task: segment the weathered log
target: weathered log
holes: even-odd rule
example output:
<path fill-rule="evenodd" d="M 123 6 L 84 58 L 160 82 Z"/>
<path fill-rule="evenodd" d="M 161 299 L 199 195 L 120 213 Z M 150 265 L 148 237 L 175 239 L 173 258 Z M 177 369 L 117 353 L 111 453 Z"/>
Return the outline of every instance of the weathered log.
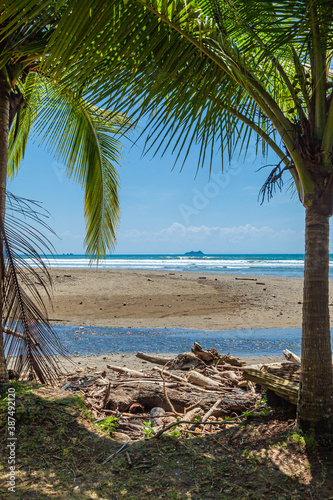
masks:
<path fill-rule="evenodd" d="M 241 367 L 245 365 L 246 365 L 246 363 L 238 358 L 230 355 L 228 354 L 224 355 L 221 355 L 221 360 L 224 362 L 222 363 L 233 365 L 231 366 Z"/>
<path fill-rule="evenodd" d="M 178 354 L 176 358 L 167 366 L 169 366 L 174 369 L 188 370 L 192 367 L 197 367 L 198 365 L 202 365 L 202 362 L 194 353 L 190 352 L 186 352 L 184 353 Z"/>
<path fill-rule="evenodd" d="M 211 378 L 207 377 L 199 372 L 195 371 L 196 370 L 192 370 L 188 373 L 187 378 L 187 380 L 193 384 L 198 385 L 203 387 L 208 386 L 212 386 L 221 387 L 221 383 Z"/>
<path fill-rule="evenodd" d="M 243 374 L 244 378 L 251 381 L 276 393 L 277 395 L 295 405 L 297 404 L 299 384 L 284 379 L 271 374 L 252 369 L 247 369 L 249 370 L 244 370 Z"/>
<path fill-rule="evenodd" d="M 144 376 L 145 375 L 141 372 L 136 370 L 129 369 L 125 367 L 120 367 L 112 365 L 106 365 L 109 370 L 114 371 L 118 373 L 125 374 L 129 376 L 134 377 L 143 378 Z"/>
<path fill-rule="evenodd" d="M 164 365 L 172 360 L 174 358 L 167 358 L 159 356 L 149 354 L 141 352 L 137 352 L 136 357 L 150 362 L 153 363 L 161 365 Z"/>
<path fill-rule="evenodd" d="M 290 381 L 297 382 L 298 384 L 300 377 L 300 373 L 301 369 L 299 365 L 294 364 L 294 363 L 287 362 L 282 364 L 282 366 L 278 367 L 274 366 L 266 367 L 266 371 L 269 373 Z"/>
<path fill-rule="evenodd" d="M 283 353 L 287 360 L 294 363 L 298 365 L 301 365 L 301 358 L 293 353 L 287 349 L 286 348 L 283 352 Z"/>
<path fill-rule="evenodd" d="M 112 410 L 117 408 L 122 412 L 126 412 L 134 402 L 142 405 L 147 412 L 157 406 L 162 408 L 167 411 L 170 409 L 165 397 L 162 385 L 148 384 L 132 384 L 129 382 L 128 384 L 112 390 L 108 401 L 107 408 Z M 184 412 L 184 409 L 190 407 L 196 402 L 204 411 L 208 411 L 220 396 L 217 392 L 209 394 L 193 390 L 178 390 L 170 388 L 168 391 L 168 396 L 174 407 L 177 412 Z M 238 394 L 230 394 L 223 396 L 223 400 L 221 406 L 226 414 L 233 412 L 233 411 L 240 412 L 244 411 L 252 405 L 256 398 L 244 392 L 244 395 Z"/>
<path fill-rule="evenodd" d="M 231 371 L 223 371 L 220 375 L 221 378 L 226 378 L 230 380 L 235 383 L 238 383 L 240 379 L 240 378 L 235 372 Z"/>
<path fill-rule="evenodd" d="M 208 391 L 194 384 L 192 384 L 189 382 L 183 377 L 181 377 L 170 372 L 166 370 L 164 370 L 163 373 L 171 378 L 172 378 L 182 383 L 182 385 L 187 385 L 185 386 L 191 387 L 198 391 L 199 390 L 202 392 L 209 393 L 212 391 Z M 153 368 L 161 373 L 162 369 L 158 368 L 159 367 L 155 367 Z"/>
<path fill-rule="evenodd" d="M 194 347 L 190 349 L 194 355 L 198 358 L 202 360 L 206 363 L 210 363 L 220 358 L 220 356 L 218 352 L 215 348 L 208 350 L 203 349 L 200 344 L 194 342 Z"/>

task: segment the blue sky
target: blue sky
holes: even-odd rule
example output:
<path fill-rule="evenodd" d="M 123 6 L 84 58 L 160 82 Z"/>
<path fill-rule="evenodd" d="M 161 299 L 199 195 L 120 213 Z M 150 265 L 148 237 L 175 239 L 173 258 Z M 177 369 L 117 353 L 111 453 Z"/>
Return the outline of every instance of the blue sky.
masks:
<path fill-rule="evenodd" d="M 222 175 L 220 160 L 216 157 L 210 179 L 208 165 L 196 174 L 198 150 L 194 147 L 182 171 L 179 164 L 172 170 L 174 158 L 171 154 L 153 157 L 151 153 L 142 157 L 142 141 L 133 147 L 125 145 L 123 153 L 125 158 L 120 173 L 120 196 L 122 212 L 115 254 L 156 253 L 182 253 L 192 250 L 201 250 L 206 253 L 304 253 L 304 209 L 297 199 L 292 200 L 290 192 L 277 193 L 271 201 L 261 206 L 257 199 L 259 190 L 269 172 L 268 168 L 255 173 L 261 165 L 278 163 L 273 153 L 264 163 L 259 156 L 256 160 L 254 145 L 250 145 L 246 158 L 235 159 Z M 50 237 L 58 253 L 84 253 L 85 224 L 83 214 L 83 193 L 80 187 L 68 180 L 63 168 L 46 152 L 33 143 L 29 143 L 24 163 L 16 178 L 9 184 L 8 189 L 15 194 L 39 201 L 51 214 L 50 224 L 59 238 Z"/>

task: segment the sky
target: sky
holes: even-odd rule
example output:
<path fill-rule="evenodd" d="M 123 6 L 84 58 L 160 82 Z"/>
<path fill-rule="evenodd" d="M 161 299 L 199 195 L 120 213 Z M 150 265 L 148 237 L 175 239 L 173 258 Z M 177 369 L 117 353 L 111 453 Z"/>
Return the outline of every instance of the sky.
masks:
<path fill-rule="evenodd" d="M 297 197 L 293 199 L 286 185 L 282 193 L 278 192 L 271 201 L 262 205 L 258 201 L 258 193 L 271 169 L 265 168 L 256 172 L 263 165 L 279 163 L 273 152 L 264 162 L 260 157 L 256 158 L 254 144 L 250 144 L 246 157 L 234 158 L 229 167 L 226 162 L 224 174 L 221 170 L 221 161 L 219 157 L 215 157 L 210 177 L 208 164 L 196 174 L 198 149 L 194 146 L 184 167 L 180 173 L 180 164 L 174 167 L 174 156 L 170 153 L 153 157 L 152 153 L 142 156 L 143 139 L 134 146 L 124 144 L 122 166 L 119 170 L 121 217 L 114 254 L 180 254 L 193 250 L 200 250 L 206 254 L 281 253 L 304 253 L 304 210 Z M 51 155 L 31 141 L 28 146 L 24 162 L 16 178 L 7 187 L 13 194 L 38 201 L 50 214 L 49 224 L 58 236 L 48 235 L 58 253 L 84 254 L 85 223 L 83 213 L 83 192 L 81 187 L 68 179 L 62 164 L 57 163 Z"/>

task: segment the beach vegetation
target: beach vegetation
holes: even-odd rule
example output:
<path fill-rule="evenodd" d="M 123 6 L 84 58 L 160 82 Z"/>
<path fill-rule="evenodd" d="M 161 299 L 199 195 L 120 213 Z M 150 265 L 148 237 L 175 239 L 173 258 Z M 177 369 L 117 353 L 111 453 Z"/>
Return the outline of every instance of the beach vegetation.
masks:
<path fill-rule="evenodd" d="M 58 60 L 71 60 L 70 80 L 79 88 L 94 76 L 93 88 L 98 99 L 117 100 L 119 111 L 130 110 L 133 120 L 145 119 L 146 125 L 141 133 L 147 136 L 146 151 L 162 154 L 167 148 L 174 152 L 176 160 L 183 166 L 194 143 L 199 145 L 198 167 L 211 166 L 217 155 L 224 169 L 234 155 L 246 155 L 251 141 L 255 140 L 257 153 L 266 158 L 269 150 L 274 152 L 277 159 L 259 193 L 261 202 L 271 199 L 275 191 L 282 189 L 285 179 L 305 209 L 305 248 L 301 379 L 298 402 L 297 419 L 302 429 L 312 429 L 319 433 L 331 432 L 333 428 L 333 375 L 330 330 L 328 284 L 329 256 L 329 219 L 333 213 L 333 66 L 333 26 L 330 0 L 297 1 L 291 0 L 277 2 L 240 0 L 141 0 L 98 2 L 88 0 L 79 7 L 77 1 L 69 2 L 67 12 L 50 40 L 49 56 L 45 62 L 45 70 L 53 70 L 62 78 L 67 78 Z M 62 47 L 55 40 L 58 32 L 73 34 Z M 75 10 L 81 21 L 79 26 L 71 12 Z"/>
<path fill-rule="evenodd" d="M 31 382 L 15 383 L 17 397 L 16 408 L 21 410 L 16 416 L 17 462 L 15 495 L 22 500 L 30 498 L 39 499 L 51 498 L 111 500 L 126 498 L 132 500 L 150 499 L 205 500 L 210 498 L 243 500 L 285 498 L 289 500 L 328 499 L 331 495 L 329 451 L 324 447 L 308 448 L 305 440 L 292 439 L 291 422 L 281 418 L 277 412 L 242 424 L 242 428 L 236 425 L 213 434 L 188 439 L 165 435 L 159 439 L 145 439 L 129 442 L 126 448 L 130 463 L 125 452 L 116 454 L 111 461 L 103 464 L 106 458 L 120 449 L 123 444 L 101 429 L 91 418 L 82 398 L 70 392 Z M 0 466 L 1 498 L 10 499 L 14 495 L 5 487 L 9 471 L 3 461 Z M 0 434 L 5 437 L 6 428 L 7 408 L 4 400 L 0 403 Z M 0 456 L 7 457 L 6 439 L 0 439 Z"/>
<path fill-rule="evenodd" d="M 8 215 L 13 206 L 13 196 L 8 204 L 7 179 L 16 176 L 24 159 L 28 138 L 34 138 L 43 147 L 53 154 L 71 180 L 80 184 L 84 191 L 84 212 L 87 230 L 85 242 L 88 255 L 98 258 L 114 246 L 119 216 L 118 177 L 117 170 L 121 161 L 121 135 L 126 133 L 130 124 L 126 115 L 101 108 L 100 103 L 91 104 L 90 99 L 92 92 L 88 81 L 79 89 L 70 85 L 69 80 L 63 81 L 52 69 L 46 70 L 43 65 L 49 56 L 47 47 L 52 40 L 65 45 L 68 34 L 56 30 L 68 6 L 66 1 L 39 2 L 9 1 L 2 2 L 0 10 L 0 213 L 0 312 L 3 326 L 7 328 L 5 349 L 7 359 L 14 357 L 16 372 L 21 373 L 26 369 L 32 377 L 38 377 L 41 382 L 53 381 L 60 369 L 52 355 L 64 353 L 54 331 L 49 325 L 42 297 L 34 283 L 43 287 L 46 292 L 50 277 L 40 255 L 41 248 L 45 242 L 42 232 L 34 230 L 33 223 L 38 222 L 40 207 L 15 200 L 16 205 L 23 216 L 19 222 Z M 4 348 L 1 334 L 0 345 L 0 385 L 8 381 Z M 56 64 L 57 69 L 63 68 L 68 76 L 71 65 L 70 60 L 61 57 Z M 27 266 L 22 255 L 32 257 L 39 271 Z"/>
<path fill-rule="evenodd" d="M 118 426 L 118 417 L 112 416 L 104 419 L 100 422 L 98 422 L 98 425 L 101 429 L 110 434 L 116 431 L 116 430 Z"/>
<path fill-rule="evenodd" d="M 143 431 L 144 435 L 148 438 L 154 435 L 155 433 L 155 432 L 152 426 L 152 423 L 147 421 L 143 421 L 144 426 Z"/>

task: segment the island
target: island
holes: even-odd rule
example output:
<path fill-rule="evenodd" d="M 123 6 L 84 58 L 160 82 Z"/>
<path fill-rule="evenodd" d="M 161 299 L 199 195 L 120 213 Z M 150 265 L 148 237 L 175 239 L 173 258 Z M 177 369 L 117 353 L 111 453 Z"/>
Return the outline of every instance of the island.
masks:
<path fill-rule="evenodd" d="M 200 257 L 206 255 L 201 251 L 189 251 L 191 252 L 187 252 L 183 255 L 188 256 L 193 256 Z"/>

